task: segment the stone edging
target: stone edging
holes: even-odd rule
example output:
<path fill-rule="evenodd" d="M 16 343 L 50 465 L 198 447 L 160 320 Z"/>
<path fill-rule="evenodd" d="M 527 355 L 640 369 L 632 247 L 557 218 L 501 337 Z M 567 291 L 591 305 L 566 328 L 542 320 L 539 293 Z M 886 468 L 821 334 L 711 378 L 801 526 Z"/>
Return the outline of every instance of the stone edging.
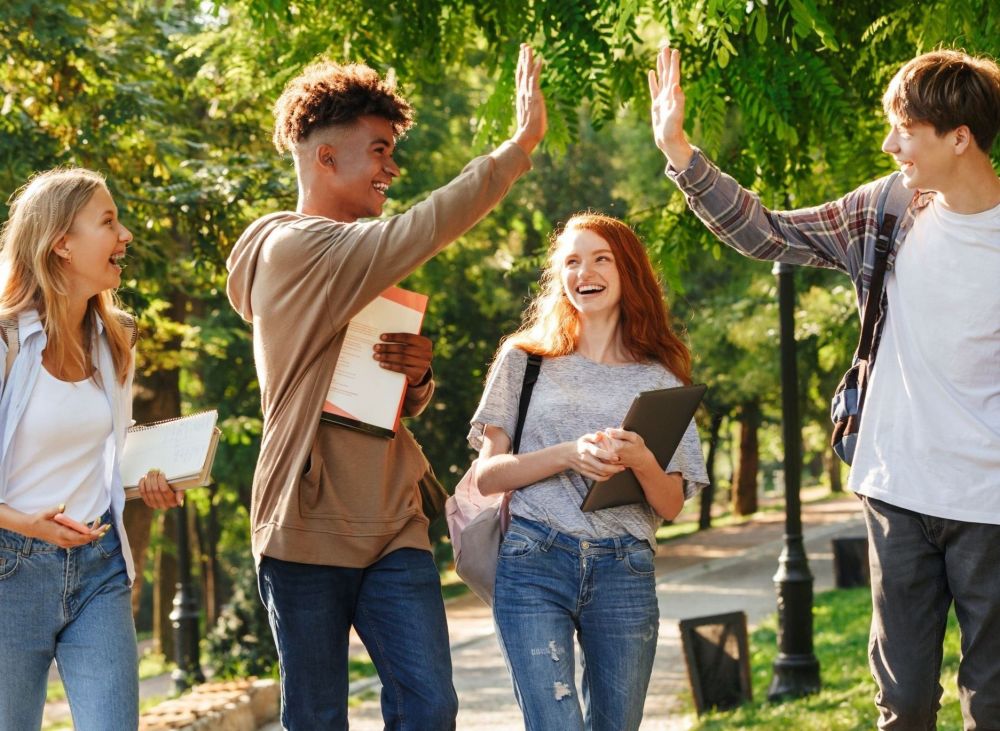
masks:
<path fill-rule="evenodd" d="M 139 722 L 139 731 L 254 731 L 266 723 L 277 718 L 279 712 L 280 686 L 274 679 L 260 680 L 251 678 L 239 680 L 207 683 L 196 686 L 188 692 L 176 698 L 165 701 L 143 713 Z"/>

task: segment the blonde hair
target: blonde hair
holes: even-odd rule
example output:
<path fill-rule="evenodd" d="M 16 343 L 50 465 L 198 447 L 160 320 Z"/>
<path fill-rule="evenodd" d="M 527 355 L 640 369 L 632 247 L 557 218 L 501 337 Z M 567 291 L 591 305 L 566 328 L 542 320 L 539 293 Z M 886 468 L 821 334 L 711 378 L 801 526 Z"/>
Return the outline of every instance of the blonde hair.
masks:
<path fill-rule="evenodd" d="M 76 216 L 98 189 L 107 190 L 103 175 L 83 168 L 61 168 L 34 175 L 11 199 L 9 216 L 0 233 L 0 318 L 16 319 L 20 311 L 36 309 L 42 321 L 47 339 L 46 349 L 58 363 L 77 363 L 86 371 L 90 370 L 88 345 L 93 342 L 96 333 L 95 316 L 101 316 L 117 376 L 124 384 L 131 366 L 131 334 L 119 318 L 120 309 L 113 290 L 105 290 L 90 298 L 84 320 L 83 348 L 69 333 L 75 325 L 69 321 L 67 276 L 54 249 L 59 240 L 69 232 Z"/>

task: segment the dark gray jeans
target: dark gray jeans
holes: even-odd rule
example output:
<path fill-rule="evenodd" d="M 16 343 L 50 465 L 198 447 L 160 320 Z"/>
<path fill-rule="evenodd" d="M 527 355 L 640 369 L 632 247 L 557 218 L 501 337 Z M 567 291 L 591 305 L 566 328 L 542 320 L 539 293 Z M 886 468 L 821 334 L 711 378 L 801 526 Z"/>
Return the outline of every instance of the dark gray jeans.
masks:
<path fill-rule="evenodd" d="M 958 674 L 959 693 L 966 731 L 1000 731 L 1000 526 L 937 518 L 899 508 L 871 498 L 862 498 L 869 537 L 873 609 L 869 654 L 871 670 L 880 689 L 875 699 L 880 715 L 878 729 L 898 731 L 934 730 L 941 697 L 940 672 L 947 615 L 953 600 L 961 632 L 962 657 Z"/>

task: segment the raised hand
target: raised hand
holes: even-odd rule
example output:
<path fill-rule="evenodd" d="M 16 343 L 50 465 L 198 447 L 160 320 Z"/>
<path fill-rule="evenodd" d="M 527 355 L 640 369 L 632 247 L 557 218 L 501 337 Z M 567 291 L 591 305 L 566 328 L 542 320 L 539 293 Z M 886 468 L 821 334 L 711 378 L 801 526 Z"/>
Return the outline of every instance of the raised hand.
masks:
<path fill-rule="evenodd" d="M 684 170 L 688 165 L 693 154 L 693 150 L 688 142 L 683 128 L 685 109 L 685 97 L 681 87 L 680 54 L 678 50 L 663 46 L 657 57 L 657 69 L 648 71 L 648 78 L 651 100 L 652 129 L 656 145 L 666 156 L 671 165 L 678 170 Z"/>
<path fill-rule="evenodd" d="M 374 357 L 382 367 L 405 375 L 409 386 L 418 386 L 423 381 L 431 364 L 433 349 L 432 341 L 428 338 L 417 334 L 403 333 L 385 333 L 381 335 L 382 343 L 375 345 Z"/>
<path fill-rule="evenodd" d="M 515 101 L 517 128 L 512 140 L 522 148 L 529 155 L 542 139 L 547 129 L 547 112 L 544 97 L 540 88 L 540 73 L 542 65 L 542 59 L 535 59 L 532 48 L 527 44 L 521 43 L 515 79 Z"/>

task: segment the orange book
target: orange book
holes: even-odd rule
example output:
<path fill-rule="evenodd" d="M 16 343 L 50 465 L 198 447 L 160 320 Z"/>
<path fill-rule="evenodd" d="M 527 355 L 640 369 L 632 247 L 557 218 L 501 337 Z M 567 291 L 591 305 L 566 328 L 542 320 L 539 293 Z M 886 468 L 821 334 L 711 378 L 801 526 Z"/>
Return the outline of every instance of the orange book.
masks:
<path fill-rule="evenodd" d="M 353 318 L 349 323 L 321 415 L 322 420 L 392 439 L 399 426 L 407 386 L 405 374 L 384 369 L 374 358 L 374 345 L 379 343 L 381 334 L 400 332 L 419 334 L 428 301 L 427 296 L 392 286 L 380 295 Z"/>

